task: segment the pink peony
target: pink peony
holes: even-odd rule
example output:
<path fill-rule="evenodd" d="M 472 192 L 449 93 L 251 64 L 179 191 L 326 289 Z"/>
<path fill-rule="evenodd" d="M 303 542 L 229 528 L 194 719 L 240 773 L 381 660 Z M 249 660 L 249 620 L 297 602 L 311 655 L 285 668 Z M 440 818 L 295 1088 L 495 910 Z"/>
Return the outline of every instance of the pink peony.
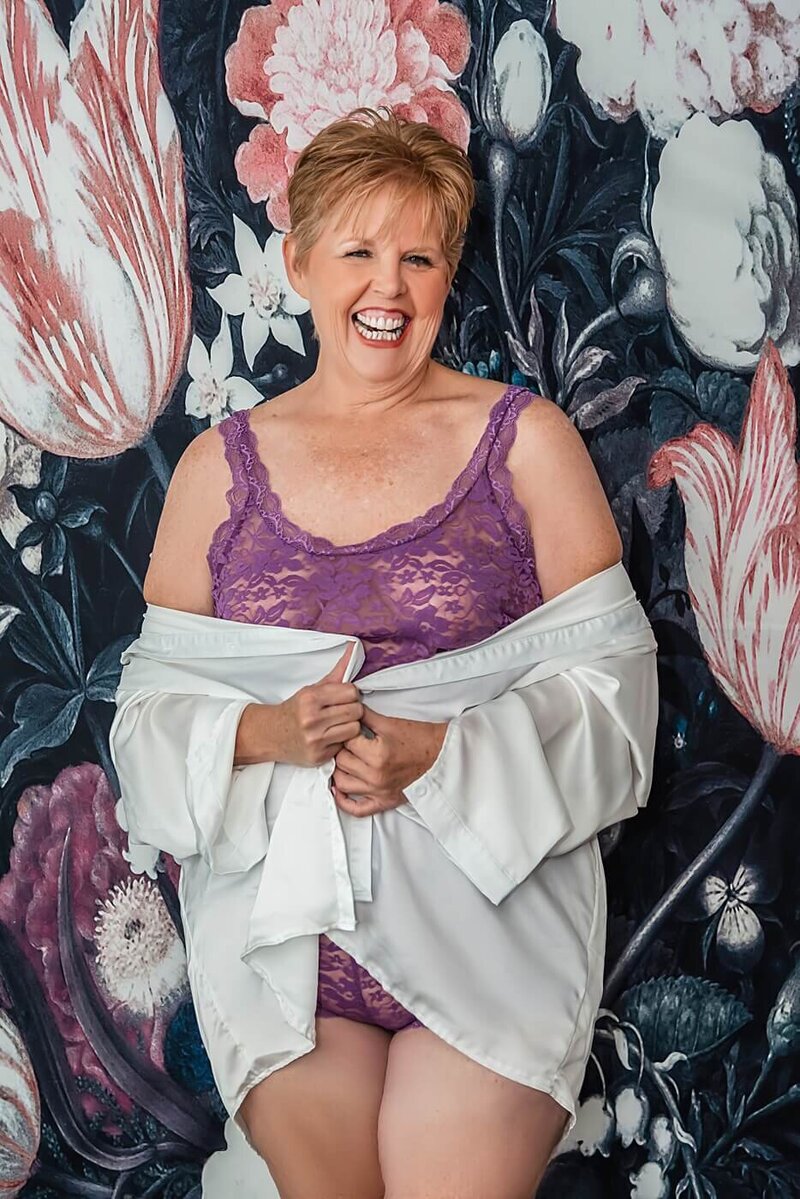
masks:
<path fill-rule="evenodd" d="M 73 1010 L 62 969 L 57 930 L 58 876 L 67 830 L 71 830 L 71 894 L 74 930 L 120 1036 L 139 1053 L 142 1043 L 159 1067 L 165 1022 L 171 1012 L 162 1001 L 185 983 L 185 956 L 154 883 L 133 877 L 121 853 L 127 838 L 115 819 L 114 798 L 103 770 L 93 763 L 64 768 L 50 786 L 37 785 L 26 788 L 19 801 L 8 873 L 0 881 L 0 920 L 12 931 L 40 981 L 75 1076 L 90 1077 L 113 1094 L 123 1111 L 131 1111 L 131 1100 L 115 1085 L 88 1042 Z M 81 1096 L 87 1116 L 102 1110 L 92 1094 Z M 170 859 L 170 872 L 174 882 L 179 869 Z"/>
<path fill-rule="evenodd" d="M 255 127 L 235 156 L 236 173 L 253 201 L 266 201 L 267 215 L 276 230 L 290 229 L 286 188 L 299 153 L 325 126 L 361 106 L 388 105 L 401 117 L 435 126 L 445 136 L 466 151 L 470 132 L 469 114 L 448 84 L 464 70 L 471 42 L 466 18 L 454 5 L 436 0 L 275 0 L 271 4 L 248 9 L 243 15 L 238 35 L 226 54 L 226 76 L 229 98 L 243 114 L 268 121 Z"/>

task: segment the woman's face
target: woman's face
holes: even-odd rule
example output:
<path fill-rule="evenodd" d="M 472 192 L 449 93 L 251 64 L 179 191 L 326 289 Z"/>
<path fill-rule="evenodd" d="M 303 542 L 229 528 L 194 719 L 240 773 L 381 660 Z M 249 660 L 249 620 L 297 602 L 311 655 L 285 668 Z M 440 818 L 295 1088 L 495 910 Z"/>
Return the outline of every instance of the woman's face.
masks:
<path fill-rule="evenodd" d="M 361 237 L 346 209 L 334 215 L 325 226 L 301 268 L 296 268 L 291 234 L 285 240 L 286 266 L 294 288 L 309 301 L 320 344 L 320 360 L 343 367 L 376 384 L 400 382 L 415 375 L 430 355 L 439 328 L 451 279 L 437 230 L 423 224 L 420 205 L 410 198 L 400 211 L 398 218 L 380 233 L 390 207 L 390 194 L 380 191 L 363 206 L 359 222 Z"/>

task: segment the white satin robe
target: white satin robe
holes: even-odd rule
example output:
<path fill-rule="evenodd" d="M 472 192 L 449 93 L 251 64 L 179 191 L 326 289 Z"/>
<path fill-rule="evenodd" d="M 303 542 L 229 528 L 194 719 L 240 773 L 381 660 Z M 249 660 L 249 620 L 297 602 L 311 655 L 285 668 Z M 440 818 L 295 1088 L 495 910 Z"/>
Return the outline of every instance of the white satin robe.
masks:
<path fill-rule="evenodd" d="M 644 807 L 650 790 L 658 710 L 656 641 L 622 563 L 579 583 L 479 643 L 367 674 L 356 680 L 364 702 L 385 715 L 450 723 L 439 755 L 429 770 L 405 789 L 406 804 L 365 819 L 338 810 L 329 787 L 333 759 L 314 769 L 270 762 L 232 767 L 238 719 L 248 702 L 278 703 L 330 671 L 348 642 L 354 646 L 344 681 L 356 675 L 365 658 L 360 639 L 342 634 L 235 622 L 148 605 L 139 638 L 125 651 L 109 745 L 122 788 L 117 818 L 127 831 L 133 868 L 152 870 L 159 849 L 181 862 L 180 899 L 186 935 L 189 977 L 202 1037 L 223 1102 L 233 1118 L 250 1086 L 314 1048 L 319 934 L 324 931 L 433 1032 L 471 1058 L 501 1074 L 550 1094 L 568 1111 L 572 1128 L 602 988 L 606 912 L 604 876 L 596 833 Z"/>

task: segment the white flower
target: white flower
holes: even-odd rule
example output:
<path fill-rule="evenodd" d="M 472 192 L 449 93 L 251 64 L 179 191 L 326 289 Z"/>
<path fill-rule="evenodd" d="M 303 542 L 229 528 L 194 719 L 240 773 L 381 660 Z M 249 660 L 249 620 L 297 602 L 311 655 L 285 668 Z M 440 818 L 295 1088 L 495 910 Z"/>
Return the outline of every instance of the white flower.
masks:
<path fill-rule="evenodd" d="M 701 883 L 697 892 L 697 902 L 705 916 L 712 917 L 719 915 L 714 936 L 719 961 L 726 967 L 742 973 L 751 971 L 758 963 L 763 955 L 765 939 L 761 921 L 751 905 L 768 902 L 775 897 L 766 872 L 755 863 L 742 861 L 731 878 L 724 874 L 710 873 Z"/>
<path fill-rule="evenodd" d="M 185 951 L 157 887 L 149 880 L 140 876 L 117 885 L 103 902 L 98 901 L 99 911 L 95 918 L 96 965 L 100 976 L 110 996 L 137 1014 L 152 1015 L 156 1006 L 183 986 L 187 979 Z"/>
<path fill-rule="evenodd" d="M 288 280 L 282 254 L 283 235 L 273 231 L 262 250 L 254 232 L 234 214 L 234 242 L 240 273 L 230 273 L 221 285 L 207 290 L 228 316 L 242 315 L 242 341 L 248 367 L 252 370 L 256 354 L 261 350 L 271 333 L 277 341 L 304 356 L 305 349 L 296 316 L 308 311 L 309 303 L 295 292 Z"/>
<path fill-rule="evenodd" d="M 646 1095 L 632 1086 L 622 1088 L 616 1098 L 614 1107 L 617 1126 L 617 1133 L 624 1148 L 628 1148 L 634 1142 L 643 1146 L 647 1137 L 647 1130 L 650 1111 L 650 1105 Z"/>
<path fill-rule="evenodd" d="M 622 122 L 637 111 L 648 130 L 658 138 L 669 138 L 695 111 L 719 119 L 750 109 L 768 113 L 778 106 L 797 78 L 800 52 L 800 1 L 796 0 L 658 0 L 556 0 L 557 25 L 561 36 L 579 46 L 578 79 L 596 108 L 605 115 Z"/>
<path fill-rule="evenodd" d="M 655 1115 L 650 1127 L 649 1146 L 650 1157 L 657 1159 L 664 1169 L 669 1167 L 676 1148 L 676 1140 L 670 1120 L 665 1115 Z"/>
<path fill-rule="evenodd" d="M 638 1171 L 629 1173 L 629 1179 L 632 1184 L 631 1199 L 666 1199 L 668 1194 L 667 1181 L 658 1163 L 654 1162 L 646 1162 Z"/>
<path fill-rule="evenodd" d="M 238 1199 L 279 1199 L 279 1193 L 272 1179 L 265 1162 L 249 1144 L 238 1124 L 229 1118 L 225 1125 L 226 1149 L 218 1151 L 208 1158 L 202 1173 L 202 1199 L 229 1199 L 233 1195 Z"/>
<path fill-rule="evenodd" d="M 598 1152 L 607 1158 L 610 1154 L 615 1132 L 615 1121 L 614 1114 L 606 1098 L 600 1095 L 592 1095 L 579 1104 L 575 1126 L 557 1147 L 560 1154 L 577 1149 L 586 1157 Z"/>
<path fill-rule="evenodd" d="M 800 245 L 797 222 L 797 207 L 778 157 L 766 152 L 754 127 L 744 120 L 715 125 L 704 115 L 694 115 L 663 149 L 652 211 L 652 231 L 660 253 L 667 286 L 667 305 L 684 341 L 703 362 L 716 367 L 741 370 L 756 367 L 765 339 L 773 339 L 787 367 L 800 363 Z"/>
<path fill-rule="evenodd" d="M 491 79 L 487 122 L 493 137 L 510 142 L 518 151 L 524 151 L 535 136 L 548 105 L 552 81 L 552 73 L 546 45 L 543 38 L 529 21 L 522 19 L 512 23 L 500 39 L 493 56 L 493 75 Z"/>
<path fill-rule="evenodd" d="M 234 361 L 229 323 L 223 311 L 221 315 L 219 333 L 213 341 L 209 352 L 195 333 L 192 338 L 187 367 L 192 380 L 186 391 L 185 406 L 187 413 L 201 418 L 210 417 L 212 425 L 227 416 L 231 410 L 251 408 L 263 399 L 257 389 L 247 380 L 238 376 L 229 376 Z"/>

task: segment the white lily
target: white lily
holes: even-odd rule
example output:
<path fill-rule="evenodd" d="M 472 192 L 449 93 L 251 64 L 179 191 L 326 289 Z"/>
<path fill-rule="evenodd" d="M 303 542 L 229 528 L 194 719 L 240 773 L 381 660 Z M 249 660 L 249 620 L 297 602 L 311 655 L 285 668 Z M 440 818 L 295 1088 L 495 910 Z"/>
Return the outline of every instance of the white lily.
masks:
<path fill-rule="evenodd" d="M 282 254 L 283 235 L 273 231 L 262 250 L 254 231 L 234 214 L 234 242 L 240 273 L 230 273 L 219 286 L 207 290 L 227 316 L 242 316 L 242 342 L 248 367 L 252 370 L 255 358 L 272 333 L 277 341 L 304 356 L 305 349 L 296 316 L 308 311 L 309 303 L 293 289 L 287 277 Z"/>
<path fill-rule="evenodd" d="M 197 335 L 193 335 L 186 368 L 192 380 L 186 391 L 185 408 L 187 413 L 202 419 L 210 416 L 213 425 L 235 410 L 254 407 L 263 397 L 250 382 L 242 377 L 229 375 L 233 365 L 233 351 L 229 323 L 223 311 L 220 321 L 220 329 L 209 350 Z"/>

